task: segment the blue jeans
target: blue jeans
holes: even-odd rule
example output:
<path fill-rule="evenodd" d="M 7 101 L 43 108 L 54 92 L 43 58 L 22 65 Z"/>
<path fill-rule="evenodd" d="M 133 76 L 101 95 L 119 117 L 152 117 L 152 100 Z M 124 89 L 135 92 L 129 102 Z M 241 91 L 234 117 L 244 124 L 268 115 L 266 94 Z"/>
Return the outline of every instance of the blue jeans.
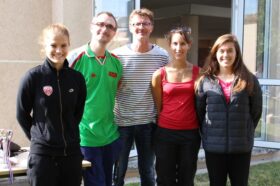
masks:
<path fill-rule="evenodd" d="M 138 166 L 140 177 L 141 182 L 141 186 L 155 186 L 155 168 L 154 166 L 155 156 L 152 143 L 153 139 L 153 133 L 155 129 L 156 125 L 152 123 L 148 124 L 123 127 L 119 127 L 119 131 L 123 142 L 123 148 L 121 152 L 119 160 L 116 164 L 115 171 L 115 186 L 124 186 L 124 180 L 127 168 L 129 155 L 133 142 L 135 142 L 138 155 Z"/>
<path fill-rule="evenodd" d="M 113 166 L 117 159 L 118 159 L 120 151 L 122 147 L 122 142 L 120 138 L 109 144 L 104 146 L 98 147 L 87 147 L 81 146 L 81 150 L 84 156 L 84 159 L 91 162 L 93 167 L 87 168 L 83 171 L 84 186 L 112 186 L 112 178 Z"/>

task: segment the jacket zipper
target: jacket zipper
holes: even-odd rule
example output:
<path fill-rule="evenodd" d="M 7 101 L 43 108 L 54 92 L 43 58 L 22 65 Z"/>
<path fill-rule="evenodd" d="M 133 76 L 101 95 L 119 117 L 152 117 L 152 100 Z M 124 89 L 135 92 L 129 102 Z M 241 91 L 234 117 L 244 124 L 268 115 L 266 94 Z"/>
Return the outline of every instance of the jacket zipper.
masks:
<path fill-rule="evenodd" d="M 231 87 L 230 96 L 230 100 L 228 104 L 227 104 L 225 96 L 222 90 L 222 89 L 221 85 L 220 85 L 218 80 L 216 78 L 217 83 L 219 87 L 219 92 L 220 90 L 221 95 L 223 95 L 224 102 L 227 110 L 226 117 L 226 145 L 227 143 L 226 148 L 226 152 L 229 152 L 229 120 L 228 122 L 229 118 L 228 119 L 229 115 L 229 108 L 231 103 L 232 97 L 232 93 L 233 87 L 237 79 L 237 77 L 235 77 L 232 83 Z"/>
<path fill-rule="evenodd" d="M 57 76 L 58 88 L 59 96 L 60 112 L 60 120 L 61 122 L 62 136 L 65 146 L 64 151 L 64 156 L 67 156 L 66 150 L 67 146 L 67 144 L 64 133 L 65 132 L 63 124 L 62 115 L 63 110 L 62 103 L 61 92 L 60 81 L 59 77 L 59 73 L 57 70 Z"/>
<path fill-rule="evenodd" d="M 229 128 L 228 124 L 229 125 L 228 121 L 229 113 L 228 115 L 229 110 L 229 106 L 231 101 L 232 91 L 233 83 L 231 86 L 230 99 L 229 103 L 227 103 L 226 98 L 224 94 L 221 86 L 218 79 L 215 80 L 217 84 L 219 87 L 220 94 L 222 95 L 226 109 L 226 147 L 225 152 L 228 152 L 229 146 L 229 138 L 228 136 L 229 132 Z"/>
<path fill-rule="evenodd" d="M 228 115 L 229 109 L 229 105 L 227 105 L 226 109 L 227 107 L 227 111 L 226 118 L 227 118 L 226 123 L 226 139 L 227 143 L 226 148 L 226 152 L 230 151 L 229 150 L 229 124 L 228 120 L 229 114 Z"/>

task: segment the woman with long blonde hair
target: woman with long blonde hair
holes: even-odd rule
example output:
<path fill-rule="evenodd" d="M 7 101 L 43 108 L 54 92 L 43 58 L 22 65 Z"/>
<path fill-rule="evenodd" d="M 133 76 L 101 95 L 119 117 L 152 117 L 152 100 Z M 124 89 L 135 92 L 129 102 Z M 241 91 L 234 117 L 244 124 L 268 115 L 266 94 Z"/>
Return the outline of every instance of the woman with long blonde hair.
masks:
<path fill-rule="evenodd" d="M 44 59 L 42 64 L 28 70 L 23 78 L 19 87 L 17 99 L 17 119 L 25 134 L 31 143 L 28 164 L 27 177 L 31 186 L 80 186 L 82 178 L 82 161 L 83 157 L 80 148 L 79 123 L 82 117 L 86 95 L 86 86 L 84 77 L 78 72 L 68 67 L 68 62 L 66 58 L 69 50 L 70 42 L 69 30 L 63 24 L 52 24 L 43 29 L 40 39 Z"/>

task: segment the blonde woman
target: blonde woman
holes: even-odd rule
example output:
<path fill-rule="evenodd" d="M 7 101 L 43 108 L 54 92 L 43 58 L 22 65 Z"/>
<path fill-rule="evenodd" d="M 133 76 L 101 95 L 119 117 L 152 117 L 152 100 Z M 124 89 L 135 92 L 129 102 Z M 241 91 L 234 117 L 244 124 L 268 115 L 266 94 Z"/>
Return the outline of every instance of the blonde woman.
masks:
<path fill-rule="evenodd" d="M 69 186 L 80 186 L 82 177 L 82 156 L 80 148 L 79 123 L 82 117 L 86 95 L 86 85 L 83 76 L 78 72 L 68 67 L 68 62 L 66 59 L 69 49 L 70 42 L 69 33 L 66 27 L 60 24 L 53 24 L 46 27 L 43 31 L 41 37 L 41 43 L 45 58 L 42 64 L 30 69 L 23 78 L 18 91 L 17 104 L 17 120 L 28 138 L 31 142 L 27 174 L 30 185 L 35 186 L 54 186 L 58 185 Z"/>

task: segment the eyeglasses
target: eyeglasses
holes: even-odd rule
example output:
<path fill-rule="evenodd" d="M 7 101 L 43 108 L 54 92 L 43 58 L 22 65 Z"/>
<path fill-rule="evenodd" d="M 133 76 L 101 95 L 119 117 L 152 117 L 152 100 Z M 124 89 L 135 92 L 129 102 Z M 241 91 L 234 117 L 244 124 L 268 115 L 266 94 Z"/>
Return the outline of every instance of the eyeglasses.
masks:
<path fill-rule="evenodd" d="M 142 25 L 144 27 L 148 27 L 152 25 L 152 23 L 148 22 L 141 22 L 143 23 L 139 22 L 137 23 L 132 23 L 131 25 L 135 27 L 140 27 Z"/>
<path fill-rule="evenodd" d="M 105 27 L 105 28 L 110 30 L 115 31 L 118 29 L 111 24 L 107 24 L 103 22 L 95 22 L 97 23 L 93 23 L 93 25 L 97 25 L 97 26 L 102 28 Z"/>

